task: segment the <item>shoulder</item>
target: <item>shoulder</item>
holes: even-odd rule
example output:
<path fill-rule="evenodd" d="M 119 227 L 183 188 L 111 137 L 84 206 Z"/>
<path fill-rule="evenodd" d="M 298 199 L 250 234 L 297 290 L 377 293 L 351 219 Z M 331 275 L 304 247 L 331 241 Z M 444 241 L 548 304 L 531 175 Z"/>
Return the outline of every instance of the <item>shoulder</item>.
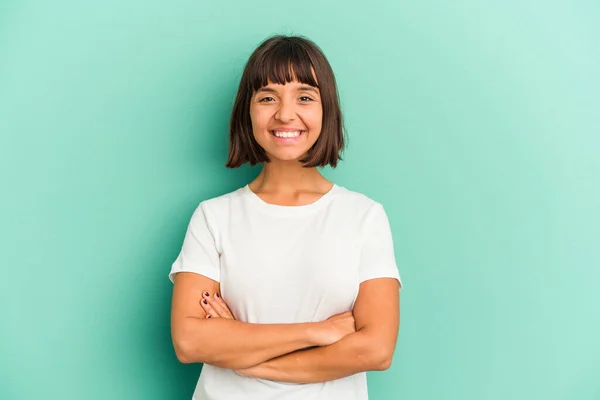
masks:
<path fill-rule="evenodd" d="M 341 211 L 341 214 L 346 216 L 354 221 L 358 221 L 363 228 L 373 223 L 372 221 L 387 220 L 387 214 L 382 203 L 371 197 L 363 193 L 339 186 L 337 186 L 335 201 L 335 208 Z"/>
<path fill-rule="evenodd" d="M 210 213 L 220 213 L 227 210 L 244 196 L 245 192 L 245 186 L 236 190 L 211 198 L 204 200 L 200 202 L 198 207 Z"/>
<path fill-rule="evenodd" d="M 348 208 L 345 214 L 352 220 L 358 223 L 358 228 L 361 238 L 372 243 L 374 241 L 386 242 L 391 236 L 391 225 L 386 212 L 382 203 L 362 193 L 346 189 L 347 188 L 341 188 L 339 197 L 345 201 Z M 341 226 L 345 226 L 342 222 Z"/>
<path fill-rule="evenodd" d="M 192 217 L 192 223 L 207 223 L 208 225 L 212 225 L 216 223 L 216 221 L 228 215 L 233 205 L 237 203 L 244 194 L 244 187 L 236 190 L 214 197 L 200 201 L 195 210 Z"/>
<path fill-rule="evenodd" d="M 380 208 L 383 209 L 383 205 L 381 203 L 365 194 L 357 191 L 352 190 L 348 188 L 336 185 L 336 200 L 338 203 L 351 208 L 356 211 L 370 212 L 374 209 Z"/>

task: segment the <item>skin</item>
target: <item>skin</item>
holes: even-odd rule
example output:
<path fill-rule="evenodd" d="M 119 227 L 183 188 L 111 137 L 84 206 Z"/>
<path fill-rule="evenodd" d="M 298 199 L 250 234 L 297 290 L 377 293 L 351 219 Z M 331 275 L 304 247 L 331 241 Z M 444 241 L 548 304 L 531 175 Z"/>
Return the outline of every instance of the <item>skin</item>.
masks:
<path fill-rule="evenodd" d="M 229 369 L 242 369 L 254 366 L 273 358 L 301 349 L 317 346 L 325 346 L 336 342 L 355 331 L 354 319 L 351 313 L 344 313 L 319 322 L 287 324 L 255 324 L 238 321 L 228 317 L 207 319 L 207 315 L 203 307 L 206 303 L 201 294 L 210 291 L 218 295 L 220 288 L 219 283 L 201 275 L 193 273 L 182 272 L 175 275 L 171 315 L 171 331 L 175 352 L 179 360 L 184 363 L 194 363 L 199 362 Z"/>
<path fill-rule="evenodd" d="M 197 274 L 181 273 L 176 276 L 172 309 L 172 332 L 177 357 L 184 362 L 201 362 L 232 369 L 244 376 L 298 383 L 324 382 L 371 370 L 385 370 L 391 365 L 400 323 L 400 300 L 397 280 L 388 278 L 372 279 L 361 284 L 353 312 L 337 315 L 314 325 L 292 324 L 264 326 L 236 321 L 229 308 L 220 296 L 220 284 Z M 265 163 L 261 172 L 249 185 L 250 189 L 268 203 L 289 206 L 298 206 L 313 203 L 332 188 L 333 184 L 324 178 L 316 168 L 304 168 L 300 161 L 320 135 L 323 114 L 319 89 L 294 81 L 283 85 L 270 83 L 253 94 L 250 106 L 253 134 L 256 140 L 269 156 L 270 162 Z M 275 130 L 302 130 L 301 138 L 292 144 L 279 141 L 272 135 Z"/>
<path fill-rule="evenodd" d="M 291 82 L 284 85 L 270 84 L 260 89 L 253 95 L 250 106 L 250 113 L 254 138 L 269 156 L 270 162 L 266 163 L 257 178 L 249 184 L 251 190 L 260 196 L 267 202 L 273 204 L 294 206 L 309 204 L 315 201 L 332 188 L 333 184 L 324 178 L 316 168 L 304 168 L 299 161 L 320 137 L 323 114 L 319 89 L 299 82 Z M 274 137 L 272 132 L 279 129 L 304 131 L 299 140 L 292 145 L 283 144 Z"/>
<path fill-rule="evenodd" d="M 367 280 L 360 285 L 359 294 L 353 312 L 355 318 L 356 330 L 342 339 L 330 345 L 295 351 L 266 361 L 251 367 L 234 369 L 239 375 L 255 378 L 274 380 L 293 383 L 310 383 L 325 382 L 341 378 L 365 371 L 387 370 L 391 365 L 399 327 L 399 292 L 396 280 L 386 278 Z M 202 307 L 205 311 L 207 319 L 234 319 L 233 314 L 218 293 L 212 294 L 205 292 Z M 341 315 L 333 318 L 345 318 Z"/>
<path fill-rule="evenodd" d="M 253 96 L 250 106 L 250 113 L 254 138 L 276 164 L 286 163 L 297 168 L 297 160 L 307 152 L 320 136 L 323 115 L 319 89 L 299 82 L 291 82 L 285 85 L 271 84 L 259 89 Z M 291 145 L 281 144 L 271 132 L 281 128 L 301 131 L 305 132 L 298 141 Z"/>

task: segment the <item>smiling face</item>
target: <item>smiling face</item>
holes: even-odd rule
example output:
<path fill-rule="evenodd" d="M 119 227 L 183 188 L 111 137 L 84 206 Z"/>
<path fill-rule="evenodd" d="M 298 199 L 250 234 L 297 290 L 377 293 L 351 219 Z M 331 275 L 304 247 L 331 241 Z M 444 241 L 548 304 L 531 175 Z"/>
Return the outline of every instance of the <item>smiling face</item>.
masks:
<path fill-rule="evenodd" d="M 244 69 L 230 117 L 228 168 L 236 168 L 246 163 L 252 166 L 269 161 L 298 161 L 307 168 L 330 166 L 335 168 L 344 149 L 345 139 L 335 77 L 327 59 L 317 45 L 305 38 L 293 36 L 274 36 L 261 43 L 250 56 Z"/>
<path fill-rule="evenodd" d="M 252 124 L 252 133 L 257 143 L 264 149 L 270 160 L 291 161 L 300 160 L 314 144 L 320 135 L 321 131 L 323 112 L 319 89 L 315 87 L 294 80 L 285 84 L 276 84 L 270 83 L 260 88 L 253 94 L 250 104 L 250 117 Z"/>

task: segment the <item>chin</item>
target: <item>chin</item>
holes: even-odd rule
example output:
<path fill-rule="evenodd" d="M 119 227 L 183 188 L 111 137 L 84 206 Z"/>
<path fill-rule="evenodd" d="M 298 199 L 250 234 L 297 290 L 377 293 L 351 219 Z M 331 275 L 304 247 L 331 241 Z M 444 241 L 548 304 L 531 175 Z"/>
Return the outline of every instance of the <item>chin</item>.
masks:
<path fill-rule="evenodd" d="M 274 161 L 287 162 L 300 161 L 300 159 L 304 158 L 306 154 L 306 151 L 305 153 L 297 154 L 287 154 L 267 153 L 267 154 L 270 160 Z"/>

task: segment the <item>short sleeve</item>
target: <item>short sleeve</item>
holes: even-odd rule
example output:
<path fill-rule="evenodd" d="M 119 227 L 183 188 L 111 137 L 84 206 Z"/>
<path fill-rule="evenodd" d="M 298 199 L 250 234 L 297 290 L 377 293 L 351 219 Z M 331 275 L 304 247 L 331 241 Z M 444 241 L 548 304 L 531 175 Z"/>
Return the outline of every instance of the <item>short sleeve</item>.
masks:
<path fill-rule="evenodd" d="M 201 203 L 194 212 L 188 225 L 181 250 L 178 256 L 172 265 L 169 275 L 169 279 L 174 283 L 174 275 L 179 272 L 191 272 L 199 274 L 219 282 L 220 276 L 220 261 L 215 239 L 214 231 L 209 224 L 206 211 Z"/>
<path fill-rule="evenodd" d="M 395 259 L 394 248 L 391 229 L 387 215 L 382 205 L 376 202 L 370 209 L 367 215 L 363 237 L 359 270 L 359 279 L 360 283 L 370 279 L 387 277 L 397 279 L 399 283 L 399 290 L 403 285 L 397 267 Z"/>

